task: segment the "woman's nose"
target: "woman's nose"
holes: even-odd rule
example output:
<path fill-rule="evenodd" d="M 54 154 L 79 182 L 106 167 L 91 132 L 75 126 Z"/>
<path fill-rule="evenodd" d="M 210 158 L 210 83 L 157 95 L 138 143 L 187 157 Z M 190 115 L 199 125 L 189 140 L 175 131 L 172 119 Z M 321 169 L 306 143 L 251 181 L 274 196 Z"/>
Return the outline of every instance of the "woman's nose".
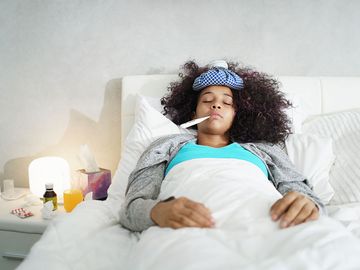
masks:
<path fill-rule="evenodd" d="M 221 109 L 221 106 L 218 104 L 213 104 L 212 107 L 214 109 Z"/>

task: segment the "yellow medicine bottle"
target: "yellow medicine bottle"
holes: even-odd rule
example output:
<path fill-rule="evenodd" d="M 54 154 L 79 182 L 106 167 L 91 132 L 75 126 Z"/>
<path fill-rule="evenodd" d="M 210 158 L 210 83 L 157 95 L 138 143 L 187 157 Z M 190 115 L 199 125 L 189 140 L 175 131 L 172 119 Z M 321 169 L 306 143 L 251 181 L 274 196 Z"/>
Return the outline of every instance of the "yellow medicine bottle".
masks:
<path fill-rule="evenodd" d="M 53 184 L 51 183 L 47 183 L 46 185 L 45 183 L 46 191 L 43 196 L 44 200 L 43 199 L 44 204 L 49 201 L 52 201 L 53 205 L 54 206 L 53 211 L 57 209 L 57 195 L 54 191 L 53 188 Z"/>

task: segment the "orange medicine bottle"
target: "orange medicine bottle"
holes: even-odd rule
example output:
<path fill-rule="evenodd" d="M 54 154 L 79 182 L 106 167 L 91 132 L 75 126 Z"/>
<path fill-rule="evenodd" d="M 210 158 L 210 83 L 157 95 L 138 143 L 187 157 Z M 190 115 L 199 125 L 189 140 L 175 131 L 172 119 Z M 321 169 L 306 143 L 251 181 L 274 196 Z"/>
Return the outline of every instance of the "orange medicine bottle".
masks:
<path fill-rule="evenodd" d="M 53 205 L 54 206 L 53 211 L 57 209 L 57 195 L 54 191 L 53 188 L 53 184 L 51 183 L 47 183 L 46 185 L 45 183 L 46 191 L 43 196 L 44 200 L 43 199 L 44 204 L 49 201 L 52 201 Z"/>

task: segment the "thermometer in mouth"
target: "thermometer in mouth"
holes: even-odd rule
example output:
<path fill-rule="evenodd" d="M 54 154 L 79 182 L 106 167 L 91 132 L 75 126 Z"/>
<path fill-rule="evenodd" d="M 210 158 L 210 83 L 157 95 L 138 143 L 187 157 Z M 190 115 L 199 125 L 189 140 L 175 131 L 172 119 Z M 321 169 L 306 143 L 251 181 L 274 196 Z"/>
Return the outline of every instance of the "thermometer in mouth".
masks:
<path fill-rule="evenodd" d="M 205 116 L 207 117 L 198 118 L 187 122 L 180 125 L 180 127 L 185 129 L 192 126 L 202 122 L 209 118 L 211 116 Z"/>

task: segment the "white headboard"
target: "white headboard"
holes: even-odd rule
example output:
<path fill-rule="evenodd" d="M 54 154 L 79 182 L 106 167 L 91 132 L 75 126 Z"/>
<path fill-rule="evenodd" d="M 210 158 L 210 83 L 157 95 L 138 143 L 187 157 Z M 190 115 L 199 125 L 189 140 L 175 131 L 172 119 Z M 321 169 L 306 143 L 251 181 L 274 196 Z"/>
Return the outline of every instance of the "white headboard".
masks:
<path fill-rule="evenodd" d="M 305 106 L 306 110 L 309 115 L 313 115 L 339 111 L 356 108 L 360 108 L 360 77 L 312 77 L 290 76 L 280 76 L 276 78 L 282 83 L 282 91 L 291 95 L 295 95 L 300 98 L 303 106 Z M 134 111 L 137 92 L 145 96 L 158 97 L 162 97 L 166 92 L 170 82 L 178 79 L 178 75 L 144 75 L 140 76 L 127 76 L 122 79 L 121 108 L 121 142 L 122 145 L 133 124 L 134 120 Z"/>

